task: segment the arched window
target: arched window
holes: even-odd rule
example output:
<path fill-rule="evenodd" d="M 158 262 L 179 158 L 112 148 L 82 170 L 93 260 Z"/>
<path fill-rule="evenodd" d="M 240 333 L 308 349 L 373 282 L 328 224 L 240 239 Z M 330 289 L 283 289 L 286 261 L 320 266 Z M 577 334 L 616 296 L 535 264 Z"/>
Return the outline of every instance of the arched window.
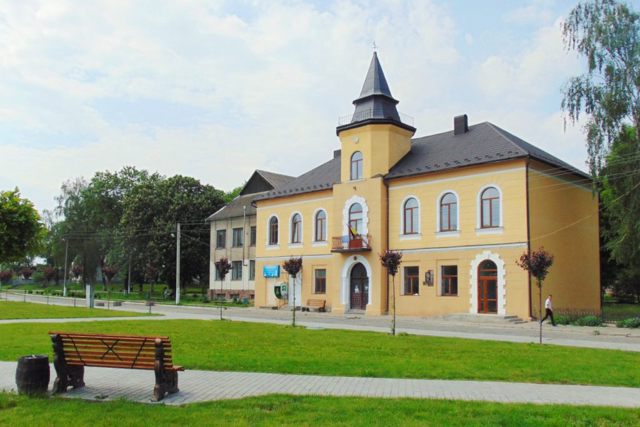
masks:
<path fill-rule="evenodd" d="M 457 198 L 453 193 L 449 192 L 449 193 L 444 194 L 440 201 L 440 231 L 444 232 L 449 231 L 455 231 L 458 229 L 457 222 Z"/>
<path fill-rule="evenodd" d="M 349 233 L 351 237 L 354 237 L 361 234 L 363 230 L 363 213 L 362 206 L 358 203 L 353 203 L 349 209 Z"/>
<path fill-rule="evenodd" d="M 351 158 L 350 175 L 350 180 L 362 179 L 363 175 L 363 156 L 361 152 L 357 151 L 352 154 Z"/>
<path fill-rule="evenodd" d="M 301 243 L 302 235 L 302 219 L 300 214 L 297 213 L 292 216 L 291 222 L 291 243 Z"/>
<path fill-rule="evenodd" d="M 314 240 L 318 242 L 326 241 L 326 213 L 323 209 L 317 212 L 315 219 L 315 233 Z"/>
<path fill-rule="evenodd" d="M 404 226 L 403 230 L 403 234 L 417 234 L 419 231 L 419 206 L 417 200 L 412 197 L 407 199 L 403 207 L 403 222 Z"/>
<path fill-rule="evenodd" d="M 269 245 L 277 245 L 278 243 L 278 221 L 277 217 L 273 216 L 269 221 L 269 240 L 268 238 Z"/>
<path fill-rule="evenodd" d="M 500 226 L 500 195 L 497 189 L 493 187 L 489 187 L 484 190 L 481 195 L 481 228 L 495 228 Z"/>

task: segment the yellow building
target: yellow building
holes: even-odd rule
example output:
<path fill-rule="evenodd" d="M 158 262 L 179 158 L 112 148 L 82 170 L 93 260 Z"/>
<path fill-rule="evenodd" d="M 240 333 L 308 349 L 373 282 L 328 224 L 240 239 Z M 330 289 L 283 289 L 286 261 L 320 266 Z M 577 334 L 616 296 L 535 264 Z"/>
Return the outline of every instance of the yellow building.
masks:
<path fill-rule="evenodd" d="M 415 129 L 400 116 L 375 52 L 360 95 L 353 103 L 356 111 L 336 128 L 341 147 L 329 161 L 275 189 L 262 195 L 255 200 L 257 233 L 255 298 L 257 306 L 280 306 L 273 287 L 288 282 L 290 306 L 294 290 L 298 307 L 311 299 L 324 299 L 328 310 L 335 312 L 362 312 L 375 315 L 388 313 L 393 288 L 378 256 L 388 248 L 403 252 L 402 264 L 395 280 L 396 309 L 399 315 L 430 316 L 458 313 L 506 315 L 530 318 L 537 313 L 538 290 L 516 261 L 525 250 L 543 247 L 556 257 L 542 292 L 553 294 L 555 310 L 600 311 L 598 200 L 592 193 L 589 176 L 489 122 L 468 126 L 466 115 L 455 117 L 453 131 L 413 139 Z M 292 256 L 303 257 L 303 270 L 295 281 L 282 272 L 273 277 L 274 268 Z"/>

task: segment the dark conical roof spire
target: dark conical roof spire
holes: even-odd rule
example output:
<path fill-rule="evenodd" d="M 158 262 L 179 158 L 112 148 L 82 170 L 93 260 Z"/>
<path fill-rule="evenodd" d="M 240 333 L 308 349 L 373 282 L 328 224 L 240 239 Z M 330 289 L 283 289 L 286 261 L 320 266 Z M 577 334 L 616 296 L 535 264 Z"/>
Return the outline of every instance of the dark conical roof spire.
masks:
<path fill-rule="evenodd" d="M 376 52 L 374 52 L 366 77 L 360 94 L 359 99 L 374 95 L 384 95 L 393 99 L 387 82 Z"/>

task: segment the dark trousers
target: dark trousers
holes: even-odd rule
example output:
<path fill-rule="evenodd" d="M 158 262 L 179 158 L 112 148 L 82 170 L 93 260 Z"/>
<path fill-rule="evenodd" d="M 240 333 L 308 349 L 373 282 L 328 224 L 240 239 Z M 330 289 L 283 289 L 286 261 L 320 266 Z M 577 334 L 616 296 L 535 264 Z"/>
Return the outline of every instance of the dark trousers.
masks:
<path fill-rule="evenodd" d="M 546 312 L 545 316 L 541 321 L 541 323 L 545 321 L 548 318 L 550 318 L 553 325 L 555 326 L 555 322 L 553 316 L 553 312 L 551 309 L 547 308 L 546 307 Z"/>

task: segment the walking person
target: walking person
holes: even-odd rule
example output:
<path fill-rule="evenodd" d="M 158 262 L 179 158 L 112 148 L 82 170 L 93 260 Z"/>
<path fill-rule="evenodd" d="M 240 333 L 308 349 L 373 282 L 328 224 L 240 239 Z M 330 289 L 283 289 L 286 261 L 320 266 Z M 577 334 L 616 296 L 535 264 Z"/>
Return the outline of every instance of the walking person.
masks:
<path fill-rule="evenodd" d="M 552 296 L 550 293 L 545 301 L 545 317 L 540 320 L 541 325 L 547 318 L 550 318 L 553 326 L 556 326 L 553 315 L 552 300 Z"/>

